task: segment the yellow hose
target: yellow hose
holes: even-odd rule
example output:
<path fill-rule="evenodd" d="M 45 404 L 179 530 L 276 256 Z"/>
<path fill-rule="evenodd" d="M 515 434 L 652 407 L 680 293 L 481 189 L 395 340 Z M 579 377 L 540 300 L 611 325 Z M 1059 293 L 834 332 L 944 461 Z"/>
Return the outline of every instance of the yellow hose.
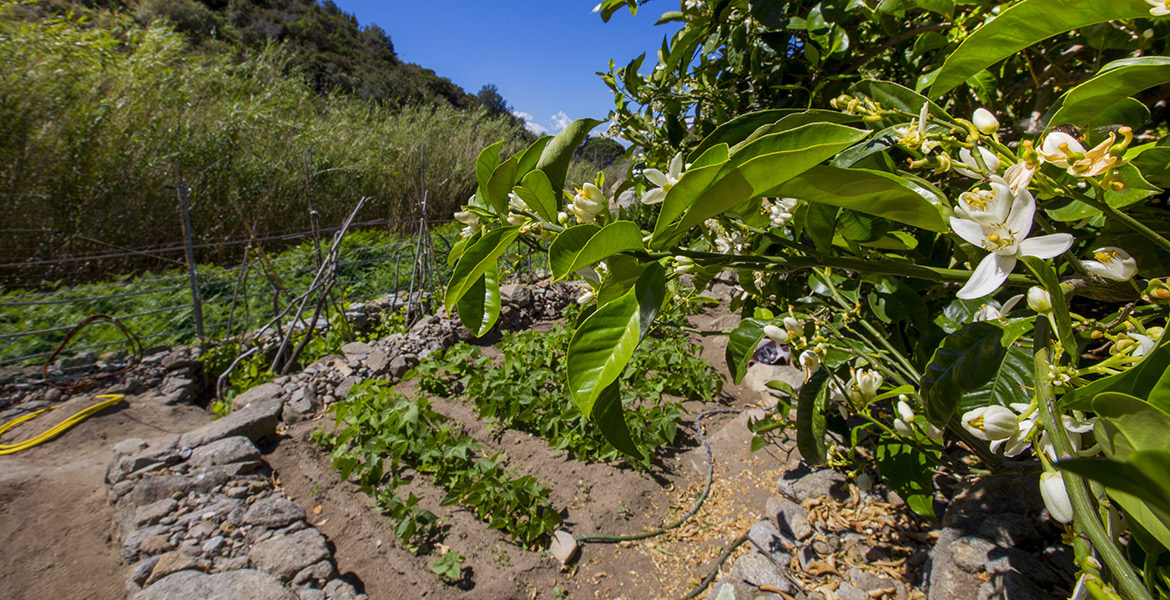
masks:
<path fill-rule="evenodd" d="M 107 394 L 96 396 L 105 400 L 78 412 L 52 428 L 37 436 L 28 440 L 14 444 L 0 444 L 0 455 L 14 454 L 53 439 L 70 428 L 96 413 L 121 402 L 124 398 L 124 394 Z M 20 424 L 33 419 L 58 407 L 53 407 L 39 410 L 6 423 L 0 427 L 0 435 Z"/>

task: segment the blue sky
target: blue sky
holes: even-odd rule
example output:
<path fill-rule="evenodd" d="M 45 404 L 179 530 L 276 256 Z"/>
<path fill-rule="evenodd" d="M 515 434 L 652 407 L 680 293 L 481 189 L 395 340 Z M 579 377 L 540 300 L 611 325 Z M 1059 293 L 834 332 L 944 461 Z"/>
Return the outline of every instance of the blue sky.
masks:
<path fill-rule="evenodd" d="M 663 37 L 677 31 L 679 24 L 653 25 L 662 12 L 679 9 L 675 1 L 651 2 L 633 18 L 625 8 L 605 24 L 592 10 L 598 0 L 450 0 L 412 1 L 334 0 L 341 9 L 356 16 L 363 26 L 374 22 L 388 32 L 399 58 L 431 69 L 474 94 L 485 84 L 494 83 L 517 115 L 523 117 L 536 133 L 555 133 L 576 118 L 604 118 L 613 105 L 613 94 L 595 72 L 607 70 L 610 58 L 620 67 L 644 52 L 648 54 L 642 72 L 652 67 Z"/>

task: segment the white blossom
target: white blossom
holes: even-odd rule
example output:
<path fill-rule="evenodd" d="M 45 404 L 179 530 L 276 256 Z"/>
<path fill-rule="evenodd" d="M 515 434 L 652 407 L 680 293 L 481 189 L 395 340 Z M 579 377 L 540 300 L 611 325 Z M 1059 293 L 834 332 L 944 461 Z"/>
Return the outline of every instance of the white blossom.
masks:
<path fill-rule="evenodd" d="M 1123 249 L 1115 247 L 1102 247 L 1093 251 L 1095 260 L 1086 260 L 1081 262 L 1089 272 L 1107 279 L 1118 281 L 1126 281 L 1133 278 L 1137 272 L 1136 260 Z"/>
<path fill-rule="evenodd" d="M 608 209 L 609 202 L 602 191 L 591 183 L 585 183 L 575 196 L 571 206 L 572 211 L 581 223 L 595 223 L 597 215 Z"/>
<path fill-rule="evenodd" d="M 969 149 L 963 148 L 959 150 L 959 160 L 952 162 L 952 168 L 963 175 L 976 179 L 985 179 L 987 176 L 997 174 L 1001 165 L 1000 159 L 991 151 L 980 146 L 976 146 L 983 161 L 984 166 L 980 166 L 978 161 Z"/>
<path fill-rule="evenodd" d="M 1065 524 L 1071 523 L 1074 515 L 1063 478 L 1060 474 L 1052 471 L 1046 471 L 1041 474 L 1040 489 L 1045 506 L 1053 519 Z"/>
<path fill-rule="evenodd" d="M 1146 0 L 1152 7 L 1149 12 L 1153 16 L 1164 16 L 1170 13 L 1170 0 Z"/>
<path fill-rule="evenodd" d="M 787 331 L 774 325 L 769 324 L 764 327 L 765 336 L 778 344 L 786 344 L 789 340 L 789 335 Z"/>
<path fill-rule="evenodd" d="M 1010 409 L 999 405 L 990 405 L 971 410 L 964 414 L 961 419 L 962 427 L 976 437 L 986 441 L 1007 440 L 1020 431 L 1017 415 Z"/>
<path fill-rule="evenodd" d="M 975 126 L 982 134 L 989 135 L 997 131 L 1000 125 L 994 114 L 984 108 L 979 108 L 974 111 L 972 122 Z"/>
<path fill-rule="evenodd" d="M 667 173 L 663 173 L 657 169 L 652 168 L 643 170 L 643 175 L 658 187 L 646 192 L 639 201 L 646 205 L 651 205 L 661 203 L 673 185 L 679 181 L 685 168 L 689 167 L 689 164 L 684 166 L 682 153 L 680 151 L 671 161 Z"/>

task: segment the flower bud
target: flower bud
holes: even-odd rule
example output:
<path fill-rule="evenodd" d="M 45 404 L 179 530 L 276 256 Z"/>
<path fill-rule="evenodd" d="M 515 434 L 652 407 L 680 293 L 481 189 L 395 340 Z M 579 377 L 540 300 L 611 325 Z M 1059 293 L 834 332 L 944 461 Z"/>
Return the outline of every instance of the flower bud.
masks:
<path fill-rule="evenodd" d="M 1040 489 L 1045 506 L 1053 519 L 1065 524 L 1071 523 L 1074 515 L 1063 477 L 1057 472 L 1047 471 L 1041 474 Z"/>
<path fill-rule="evenodd" d="M 977 438 L 988 441 L 1006 440 L 1018 432 L 1019 426 L 1016 414 L 1006 407 L 998 405 L 990 405 L 975 409 L 963 415 L 962 420 L 962 426 L 969 432 Z"/>
<path fill-rule="evenodd" d="M 783 320 L 784 325 L 790 336 L 794 338 L 802 336 L 804 328 L 801 322 L 792 317 L 785 317 Z"/>
<path fill-rule="evenodd" d="M 909 404 L 904 399 L 899 399 L 896 405 L 896 409 L 901 419 L 911 423 L 915 419 L 915 414 Z"/>
<path fill-rule="evenodd" d="M 913 437 L 913 431 L 910 425 L 905 421 L 901 419 L 895 419 L 894 424 L 894 428 L 896 432 L 904 436 L 909 437 Z"/>
<path fill-rule="evenodd" d="M 944 434 L 944 430 L 937 426 L 932 424 L 928 424 L 925 431 L 928 437 L 935 440 L 940 441 L 942 440 Z"/>
<path fill-rule="evenodd" d="M 477 214 L 466 211 L 459 211 L 454 214 L 454 218 L 458 221 L 466 225 L 473 225 L 477 223 L 479 218 Z"/>
<path fill-rule="evenodd" d="M 764 333 L 766 337 L 778 344 L 786 344 L 789 340 L 789 336 L 788 332 L 774 325 L 769 325 L 764 326 Z"/>
<path fill-rule="evenodd" d="M 799 358 L 799 362 L 803 369 L 808 372 L 816 371 L 820 364 L 820 357 L 812 350 L 807 350 L 801 354 Z"/>
<path fill-rule="evenodd" d="M 999 123 L 993 113 L 983 108 L 977 108 L 973 114 L 972 121 L 975 126 L 982 134 L 989 135 L 997 131 L 999 127 Z"/>
<path fill-rule="evenodd" d="M 1032 286 L 1027 293 L 1027 301 L 1029 308 L 1038 313 L 1045 314 L 1052 311 L 1052 306 L 1051 297 L 1048 291 L 1038 286 Z"/>

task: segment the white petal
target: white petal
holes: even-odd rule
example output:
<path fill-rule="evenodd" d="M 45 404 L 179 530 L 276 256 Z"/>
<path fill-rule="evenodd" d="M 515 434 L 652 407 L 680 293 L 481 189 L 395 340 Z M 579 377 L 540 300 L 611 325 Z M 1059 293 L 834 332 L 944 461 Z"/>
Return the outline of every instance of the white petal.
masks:
<path fill-rule="evenodd" d="M 649 205 L 657 204 L 661 202 L 665 199 L 666 192 L 660 188 L 654 188 L 656 189 L 649 190 L 640 200 L 642 204 Z"/>
<path fill-rule="evenodd" d="M 1025 296 L 1022 294 L 1018 294 L 1011 297 L 1006 301 L 1003 304 L 1000 310 L 1002 314 L 1006 314 L 1010 312 L 1014 306 Z"/>
<path fill-rule="evenodd" d="M 1073 235 L 1065 233 L 1058 233 L 1026 239 L 1020 243 L 1019 251 L 1020 255 L 1037 257 L 1043 259 L 1053 258 L 1068 250 L 1074 242 Z"/>
<path fill-rule="evenodd" d="M 677 179 L 683 170 L 683 157 L 681 152 L 679 151 L 671 161 L 669 167 L 669 173 L 672 178 Z"/>
<path fill-rule="evenodd" d="M 649 180 L 660 187 L 671 185 L 670 179 L 658 169 L 651 168 L 643 170 L 643 175 Z"/>
<path fill-rule="evenodd" d="M 970 220 L 951 217 L 950 222 L 952 228 L 956 234 L 966 241 L 970 243 L 981 247 L 985 240 L 985 236 L 983 228 L 980 224 L 974 221 Z"/>
<path fill-rule="evenodd" d="M 1085 153 L 1085 148 L 1081 143 L 1069 134 L 1057 131 L 1049 134 L 1042 142 L 1040 151 L 1044 154 L 1063 154 L 1060 148 L 1061 143 L 1067 144 L 1070 151 L 1077 153 Z"/>
<path fill-rule="evenodd" d="M 1031 193 L 1027 189 L 1022 189 L 1016 195 L 1004 226 L 1016 235 L 1018 240 L 1027 236 L 1032 226 L 1035 210 L 1035 201 Z"/>
<path fill-rule="evenodd" d="M 974 299 L 986 296 L 997 290 L 1004 283 L 1017 262 L 1015 257 L 999 255 L 991 252 L 979 264 L 966 284 L 956 295 L 961 299 Z"/>

